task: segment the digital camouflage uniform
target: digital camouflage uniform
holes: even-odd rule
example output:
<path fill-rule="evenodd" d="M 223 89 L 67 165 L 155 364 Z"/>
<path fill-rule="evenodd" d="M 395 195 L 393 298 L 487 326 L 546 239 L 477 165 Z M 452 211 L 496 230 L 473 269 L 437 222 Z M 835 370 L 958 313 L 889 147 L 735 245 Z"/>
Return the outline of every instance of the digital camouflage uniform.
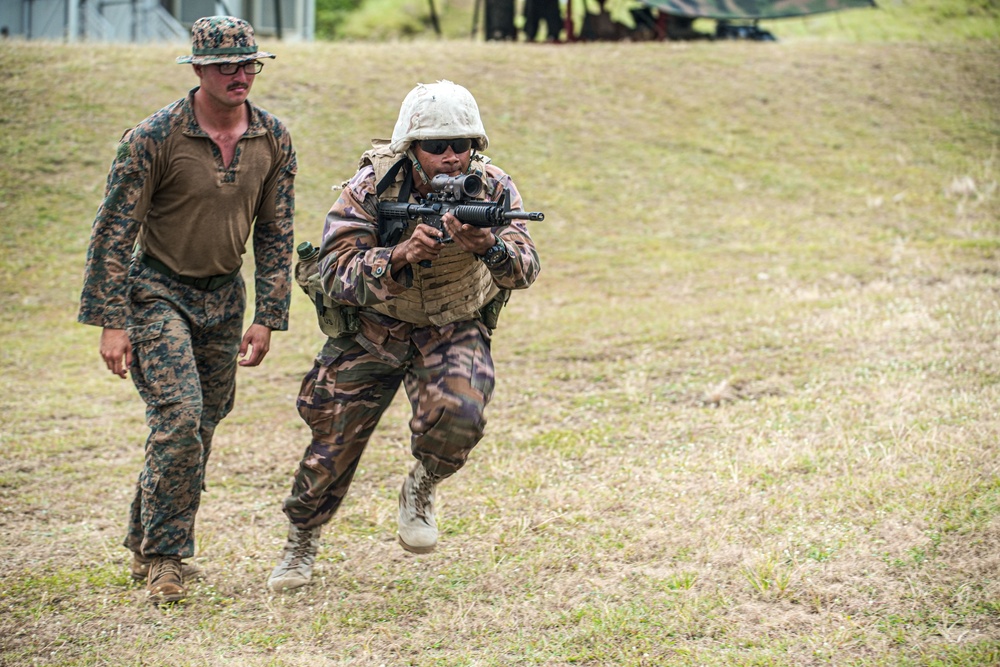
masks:
<path fill-rule="evenodd" d="M 374 216 L 376 185 L 382 175 L 363 158 L 362 167 L 346 185 L 327 216 L 320 253 L 320 268 L 324 291 L 336 302 L 359 306 L 360 331 L 354 336 L 329 338 L 302 383 L 297 403 L 301 416 L 313 431 L 283 510 L 294 527 L 313 528 L 325 524 L 341 505 L 373 430 L 402 383 L 411 404 L 411 451 L 429 473 L 442 480 L 462 467 L 472 449 L 483 436 L 486 421 L 484 410 L 494 390 L 494 368 L 490 350 L 491 330 L 478 318 L 478 309 L 500 288 L 512 290 L 530 287 L 540 270 L 539 258 L 525 224 L 521 220 L 494 230 L 507 246 L 510 260 L 489 271 L 473 256 L 450 244 L 430 267 L 412 265 L 404 268 L 397 282 L 388 267 L 392 248 L 380 243 Z M 484 179 L 484 197 L 496 201 L 507 187 L 513 209 L 521 208 L 521 198 L 510 176 L 480 157 L 469 166 Z M 433 298 L 457 275 L 475 290 L 475 276 L 484 271 L 492 289 L 483 291 L 478 301 L 462 304 L 462 293 Z M 427 322 L 412 309 L 414 303 L 423 305 Z M 395 188 L 382 193 L 381 198 L 394 200 Z M 405 239 L 417 225 L 414 220 L 404 234 Z M 403 300 L 410 305 L 395 309 Z"/>
<path fill-rule="evenodd" d="M 192 108 L 195 89 L 186 97 L 152 115 L 124 136 L 108 177 L 105 197 L 93 225 L 78 319 L 82 323 L 127 331 L 134 352 L 129 372 L 144 403 L 150 434 L 145 445 L 145 465 L 139 477 L 124 546 L 144 556 L 191 557 L 194 550 L 194 527 L 214 430 L 233 407 L 238 352 L 241 340 L 246 294 L 240 268 L 248 239 L 252 233 L 255 262 L 255 322 L 274 330 L 287 330 L 293 228 L 295 155 L 288 131 L 277 118 L 248 102 L 249 127 L 238 143 L 232 163 L 225 165 L 218 147 L 198 125 Z"/>

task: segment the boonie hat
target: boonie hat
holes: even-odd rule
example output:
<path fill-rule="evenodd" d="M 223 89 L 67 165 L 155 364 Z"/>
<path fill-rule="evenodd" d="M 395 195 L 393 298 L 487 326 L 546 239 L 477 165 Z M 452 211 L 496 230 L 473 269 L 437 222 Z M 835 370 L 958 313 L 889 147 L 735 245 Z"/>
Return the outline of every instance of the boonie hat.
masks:
<path fill-rule="evenodd" d="M 192 26 L 192 54 L 177 57 L 177 63 L 182 64 L 206 65 L 213 64 L 236 63 L 265 58 L 276 58 L 272 53 L 258 51 L 252 26 L 245 20 L 230 16 L 211 16 L 198 19 Z"/>

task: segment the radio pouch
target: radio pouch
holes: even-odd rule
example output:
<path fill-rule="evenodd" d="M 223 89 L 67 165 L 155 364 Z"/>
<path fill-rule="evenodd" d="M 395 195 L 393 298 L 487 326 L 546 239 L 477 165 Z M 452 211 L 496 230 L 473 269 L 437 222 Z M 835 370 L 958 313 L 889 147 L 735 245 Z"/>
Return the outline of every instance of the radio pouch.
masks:
<path fill-rule="evenodd" d="M 314 307 L 320 328 L 325 335 L 334 338 L 352 336 L 360 330 L 360 321 L 358 315 L 358 308 L 334 302 L 322 289 L 318 265 L 319 250 L 309 242 L 304 242 L 297 247 L 298 258 L 294 272 L 296 282 L 308 296 Z"/>

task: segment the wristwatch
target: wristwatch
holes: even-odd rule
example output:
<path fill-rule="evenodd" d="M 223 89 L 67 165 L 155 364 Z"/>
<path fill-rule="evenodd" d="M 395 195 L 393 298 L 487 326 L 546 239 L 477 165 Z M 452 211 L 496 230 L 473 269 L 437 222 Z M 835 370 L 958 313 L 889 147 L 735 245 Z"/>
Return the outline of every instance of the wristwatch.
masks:
<path fill-rule="evenodd" d="M 494 268 L 500 266 L 508 257 L 507 245 L 494 233 L 494 239 L 495 243 L 489 248 L 485 254 L 479 256 L 480 258 L 488 268 Z"/>

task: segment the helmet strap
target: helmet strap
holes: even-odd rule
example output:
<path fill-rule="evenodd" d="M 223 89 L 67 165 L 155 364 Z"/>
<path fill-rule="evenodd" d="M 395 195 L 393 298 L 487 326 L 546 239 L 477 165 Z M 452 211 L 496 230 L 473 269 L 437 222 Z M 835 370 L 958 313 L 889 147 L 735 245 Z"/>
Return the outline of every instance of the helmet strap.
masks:
<path fill-rule="evenodd" d="M 412 150 L 408 148 L 406 152 L 412 163 L 415 173 L 419 174 L 422 184 L 426 186 L 430 184 L 430 180 L 426 174 Z"/>

